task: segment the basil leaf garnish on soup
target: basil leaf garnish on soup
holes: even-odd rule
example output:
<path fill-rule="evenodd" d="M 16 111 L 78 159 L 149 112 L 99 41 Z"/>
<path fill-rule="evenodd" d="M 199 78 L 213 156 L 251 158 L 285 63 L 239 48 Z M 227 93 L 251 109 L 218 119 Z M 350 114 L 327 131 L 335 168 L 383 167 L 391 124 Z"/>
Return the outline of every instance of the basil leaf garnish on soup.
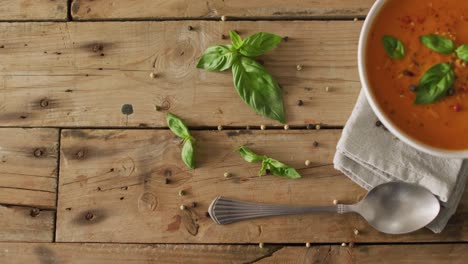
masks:
<path fill-rule="evenodd" d="M 468 44 L 464 44 L 456 49 L 456 51 L 455 51 L 458 57 L 459 58 L 464 61 L 468 62 Z"/>
<path fill-rule="evenodd" d="M 419 82 L 419 86 L 416 95 L 415 104 L 427 104 L 432 103 L 436 101 L 442 97 L 446 95 L 447 91 L 453 86 L 455 79 L 455 74 L 453 69 L 451 65 L 447 63 L 441 63 L 433 66 L 427 71 L 424 74 L 421 78 Z"/>
<path fill-rule="evenodd" d="M 438 35 L 432 34 L 428 35 L 427 35 L 420 37 L 420 41 L 427 47 L 437 52 L 445 54 L 449 54 L 453 52 L 455 48 L 454 42 L 451 40 L 447 38 Z"/>
<path fill-rule="evenodd" d="M 401 41 L 394 37 L 389 35 L 386 35 L 382 37 L 382 42 L 384 46 L 384 48 L 386 52 L 391 58 L 398 59 L 403 59 L 405 55 L 405 49 L 404 45 Z"/>

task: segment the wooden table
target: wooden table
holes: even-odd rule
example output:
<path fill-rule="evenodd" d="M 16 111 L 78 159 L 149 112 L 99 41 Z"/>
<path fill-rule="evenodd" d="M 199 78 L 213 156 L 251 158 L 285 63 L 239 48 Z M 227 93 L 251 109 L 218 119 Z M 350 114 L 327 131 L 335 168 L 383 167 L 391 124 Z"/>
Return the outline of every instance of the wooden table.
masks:
<path fill-rule="evenodd" d="M 0 83 L 0 263 L 320 263 L 454 263 L 465 263 L 468 253 L 468 192 L 464 197 L 457 212 L 443 233 L 436 235 L 425 229 L 409 235 L 390 236 L 376 232 L 358 216 L 314 215 L 261 219 L 224 226 L 215 225 L 205 214 L 212 199 L 219 195 L 261 202 L 328 205 L 335 199 L 347 203 L 357 202 L 366 192 L 333 168 L 332 159 L 341 130 L 351 111 L 360 89 L 356 63 L 356 54 L 359 31 L 373 0 L 288 0 L 167 0 L 72 0 L 0 0 Z M 278 48 L 261 59 L 283 87 L 289 130 L 283 130 L 280 124 L 257 115 L 238 98 L 229 73 L 211 73 L 194 68 L 199 56 L 210 45 L 229 42 L 224 38 L 230 30 L 237 30 L 243 37 L 262 30 L 289 37 Z M 287 180 L 271 176 L 257 177 L 258 164 L 245 163 L 233 149 L 243 144 L 294 166 L 304 177 L 299 180 Z M 182 116 L 190 126 L 197 141 L 198 169 L 188 171 L 180 159 L 180 144 L 164 123 L 166 110 Z M 124 104 L 132 105 L 133 113 L 121 113 Z M 321 124 L 321 130 L 306 129 L 307 124 Z M 224 172 L 231 172 L 232 178 L 223 178 Z M 261 123 L 269 127 L 264 131 L 258 129 Z M 313 163 L 308 168 L 304 164 L 305 159 Z M 179 196 L 179 190 L 185 190 L 187 195 Z M 220 21 L 220 16 L 227 16 L 227 22 Z M 295 65 L 303 65 L 299 72 Z M 149 77 L 153 71 L 157 78 Z"/>

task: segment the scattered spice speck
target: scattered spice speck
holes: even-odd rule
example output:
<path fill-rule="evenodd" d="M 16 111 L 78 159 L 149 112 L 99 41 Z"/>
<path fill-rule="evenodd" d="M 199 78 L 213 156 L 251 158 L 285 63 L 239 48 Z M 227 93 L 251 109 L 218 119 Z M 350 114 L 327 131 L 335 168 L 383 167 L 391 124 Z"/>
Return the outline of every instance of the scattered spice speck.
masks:
<path fill-rule="evenodd" d="M 149 76 L 150 76 L 151 79 L 155 79 L 157 77 L 156 73 L 152 72 L 151 72 Z"/>
<path fill-rule="evenodd" d="M 338 200 L 334 199 L 336 200 L 333 200 L 333 204 L 336 205 L 338 204 Z"/>
<path fill-rule="evenodd" d="M 259 247 L 262 248 L 264 248 L 264 243 L 262 241 L 260 244 L 259 242 Z"/>
<path fill-rule="evenodd" d="M 354 22 L 355 20 L 355 22 L 359 20 L 356 16 L 353 20 Z"/>
<path fill-rule="evenodd" d="M 311 246 L 311 243 L 309 242 L 308 242 L 304 245 L 308 248 L 312 247 Z"/>
<path fill-rule="evenodd" d="M 346 243 L 343 242 L 341 245 L 342 247 L 346 247 Z"/>
<path fill-rule="evenodd" d="M 289 125 L 285 124 L 287 125 L 284 125 L 284 130 L 289 130 L 290 126 L 289 128 Z"/>
<path fill-rule="evenodd" d="M 179 190 L 178 194 L 179 196 L 183 196 L 187 193 L 183 190 Z"/>
<path fill-rule="evenodd" d="M 225 16 L 221 16 L 221 21 L 226 21 L 227 19 L 227 17 Z"/>
<path fill-rule="evenodd" d="M 321 129 L 321 125 L 317 124 L 316 126 L 315 124 L 315 129 L 318 130 L 319 130 Z"/>
<path fill-rule="evenodd" d="M 186 209 L 186 206 L 185 205 L 181 205 L 180 207 L 180 211 L 181 209 L 182 211 Z"/>
<path fill-rule="evenodd" d="M 305 163 L 306 166 L 310 166 L 311 163 L 310 160 L 306 160 Z"/>
<path fill-rule="evenodd" d="M 325 91 L 328 92 L 330 92 L 330 87 L 326 86 L 328 87 L 325 87 Z"/>
<path fill-rule="evenodd" d="M 220 125 L 218 125 L 217 128 L 219 131 L 223 130 L 223 127 Z"/>
<path fill-rule="evenodd" d="M 225 172 L 224 175 L 225 178 L 228 178 L 232 175 L 228 172 Z"/>
<path fill-rule="evenodd" d="M 353 232 L 356 236 L 357 235 L 359 234 L 359 230 L 358 229 L 354 229 Z"/>
<path fill-rule="evenodd" d="M 313 147 L 315 147 L 315 148 L 319 146 L 319 143 L 316 141 L 313 142 Z"/>
<path fill-rule="evenodd" d="M 266 128 L 266 126 L 265 125 L 261 125 L 260 128 L 261 130 L 265 130 Z"/>
<path fill-rule="evenodd" d="M 302 65 L 299 64 L 297 65 L 296 66 L 297 71 L 301 71 L 303 69 Z"/>

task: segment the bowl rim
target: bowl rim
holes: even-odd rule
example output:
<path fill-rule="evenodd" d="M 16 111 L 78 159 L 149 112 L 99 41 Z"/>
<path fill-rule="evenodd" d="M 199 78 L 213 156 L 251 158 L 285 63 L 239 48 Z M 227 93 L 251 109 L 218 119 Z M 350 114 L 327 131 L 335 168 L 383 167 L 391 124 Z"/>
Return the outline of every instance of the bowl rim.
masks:
<path fill-rule="evenodd" d="M 420 151 L 436 156 L 450 158 L 468 158 L 468 150 L 450 150 L 434 147 L 420 141 L 410 136 L 401 130 L 388 119 L 377 102 L 372 91 L 371 90 L 365 65 L 366 59 L 367 40 L 375 19 L 387 0 L 377 0 L 373 5 L 368 14 L 361 29 L 358 46 L 358 68 L 361 84 L 367 99 L 373 111 L 386 128 L 394 135 L 403 142 Z"/>

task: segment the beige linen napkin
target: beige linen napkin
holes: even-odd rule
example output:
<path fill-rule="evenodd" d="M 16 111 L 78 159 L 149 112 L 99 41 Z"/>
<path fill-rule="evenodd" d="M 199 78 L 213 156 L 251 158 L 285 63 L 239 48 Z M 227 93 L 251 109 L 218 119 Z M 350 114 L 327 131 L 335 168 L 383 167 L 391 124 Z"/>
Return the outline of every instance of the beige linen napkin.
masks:
<path fill-rule="evenodd" d="M 368 190 L 379 184 L 391 181 L 401 181 L 419 184 L 428 189 L 440 199 L 442 207 L 441 211 L 435 220 L 426 227 L 436 233 L 440 233 L 446 225 L 450 217 L 454 214 L 463 193 L 468 173 L 468 160 L 440 158 L 418 151 L 399 140 L 383 127 L 376 124 L 377 119 L 366 99 L 362 90 L 354 110 L 343 131 L 334 159 L 335 168 L 341 171 L 360 186 Z"/>

